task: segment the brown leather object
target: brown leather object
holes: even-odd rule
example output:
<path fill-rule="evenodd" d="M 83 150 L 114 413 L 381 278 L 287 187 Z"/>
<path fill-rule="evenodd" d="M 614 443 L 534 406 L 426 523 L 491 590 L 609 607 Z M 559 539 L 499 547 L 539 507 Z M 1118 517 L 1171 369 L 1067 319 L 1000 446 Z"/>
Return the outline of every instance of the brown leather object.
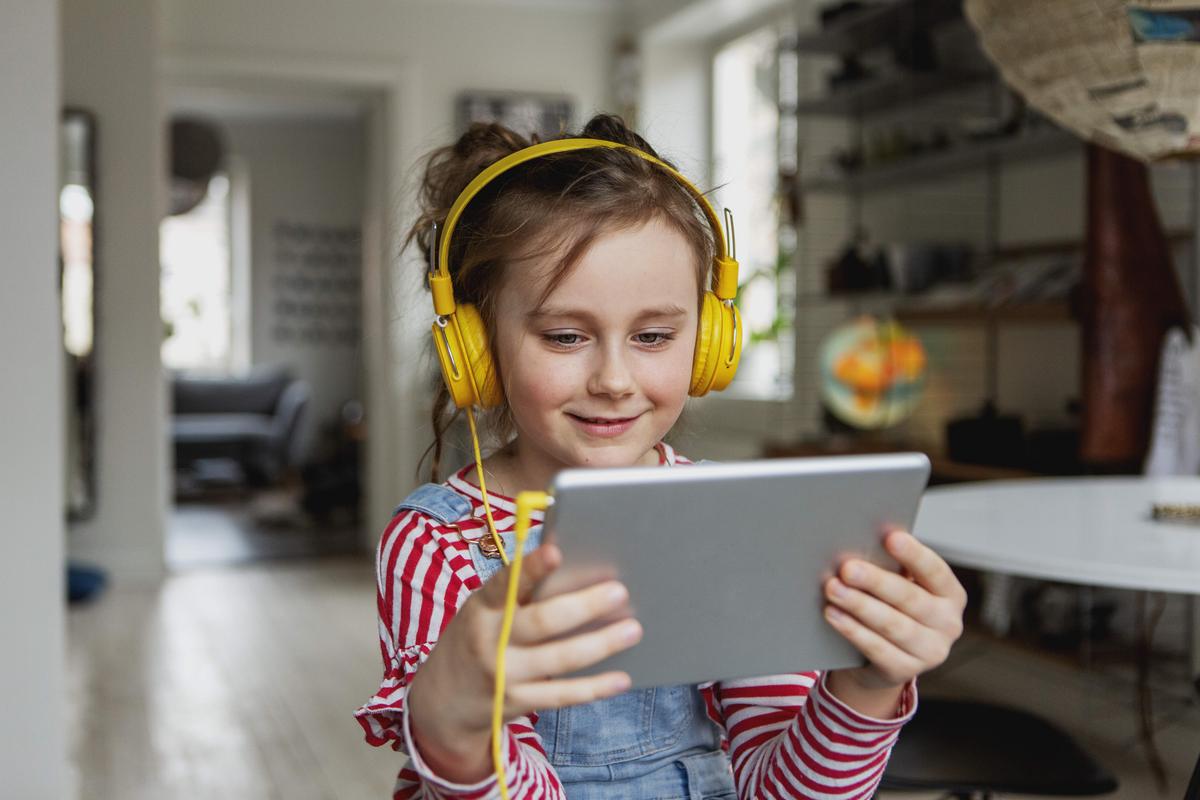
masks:
<path fill-rule="evenodd" d="M 1081 460 L 1098 471 L 1139 471 L 1148 449 L 1161 345 L 1168 328 L 1179 325 L 1190 331 L 1189 315 L 1172 261 L 1170 249 L 1151 194 L 1147 167 L 1140 162 L 1093 144 L 1088 146 L 1088 215 L 1081 315 L 1083 326 L 1083 407 Z"/>

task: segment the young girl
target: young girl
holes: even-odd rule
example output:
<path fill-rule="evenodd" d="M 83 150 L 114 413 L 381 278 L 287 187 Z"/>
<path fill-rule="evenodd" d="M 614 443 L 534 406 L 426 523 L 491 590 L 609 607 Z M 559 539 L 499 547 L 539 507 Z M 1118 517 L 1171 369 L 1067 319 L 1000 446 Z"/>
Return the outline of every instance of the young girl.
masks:
<path fill-rule="evenodd" d="M 693 195 L 672 172 L 628 148 L 655 156 L 648 144 L 613 116 L 590 120 L 579 136 L 627 146 L 595 146 L 536 157 L 497 176 L 466 204 L 449 243 L 429 231 L 445 220 L 459 194 L 486 168 L 532 144 L 500 125 L 475 125 L 452 146 L 433 152 L 423 183 L 423 215 L 410 234 L 426 252 L 444 246 L 456 302 L 474 304 L 487 340 L 466 345 L 490 353 L 492 366 L 477 377 L 496 405 L 489 420 L 504 446 L 439 485 L 425 485 L 405 501 L 384 533 L 378 551 L 379 629 L 385 673 L 381 689 L 356 713 L 371 745 L 389 743 L 408 754 L 393 797 L 499 797 L 501 792 L 492 763 L 492 699 L 508 568 L 500 547 L 511 553 L 516 493 L 546 487 L 560 468 L 647 465 L 681 469 L 690 462 L 662 441 L 678 419 L 694 382 L 697 334 L 719 235 Z M 521 572 L 509 646 L 503 712 L 508 727 L 499 748 L 510 798 L 871 798 L 897 734 L 916 707 L 915 676 L 941 663 L 960 632 L 965 593 L 944 561 L 905 532 L 893 531 L 884 542 L 908 577 L 851 559 L 826 583 L 826 617 L 870 662 L 860 668 L 631 691 L 625 673 L 561 678 L 635 644 L 642 635 L 636 620 L 623 620 L 583 634 L 576 630 L 622 606 L 627 591 L 615 580 L 535 602 L 531 592 L 562 560 L 553 544 L 530 549 Z M 451 397 L 444 388 L 435 405 L 434 480 Z M 439 316 L 449 294 L 432 279 Z M 464 370 L 461 353 L 446 369 Z"/>

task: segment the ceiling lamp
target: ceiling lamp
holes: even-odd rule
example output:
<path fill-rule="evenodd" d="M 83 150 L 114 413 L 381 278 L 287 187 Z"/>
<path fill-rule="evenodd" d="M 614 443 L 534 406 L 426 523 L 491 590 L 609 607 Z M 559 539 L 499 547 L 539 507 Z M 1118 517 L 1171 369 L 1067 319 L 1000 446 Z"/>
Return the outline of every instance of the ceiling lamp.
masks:
<path fill-rule="evenodd" d="M 1200 6 L 1176 0 L 1148 0 L 1137 4 L 1115 0 L 965 0 L 965 13 L 979 35 L 983 47 L 1009 84 L 1033 106 L 1084 139 L 1144 161 L 1184 155 L 1200 157 Z"/>

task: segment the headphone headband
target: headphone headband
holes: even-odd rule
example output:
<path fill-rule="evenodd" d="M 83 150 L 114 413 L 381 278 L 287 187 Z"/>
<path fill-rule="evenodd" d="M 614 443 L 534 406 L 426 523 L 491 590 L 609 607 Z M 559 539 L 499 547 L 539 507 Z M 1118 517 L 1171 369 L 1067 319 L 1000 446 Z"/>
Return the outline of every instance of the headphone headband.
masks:
<path fill-rule="evenodd" d="M 439 254 L 431 269 L 430 282 L 436 314 L 446 316 L 454 312 L 456 304 L 453 297 L 452 280 L 449 271 L 449 255 L 453 232 L 461 216 L 472 199 L 495 178 L 518 165 L 545 155 L 600 147 L 626 150 L 665 170 L 689 191 L 709 221 L 716 241 L 712 290 L 722 300 L 733 300 L 737 289 L 737 262 L 729 255 L 721 224 L 714 210 L 703 193 L 679 172 L 661 160 L 635 147 L 607 140 L 588 138 L 568 138 L 539 143 L 510 154 L 484 169 L 461 192 L 448 213 L 439 241 L 435 242 Z"/>

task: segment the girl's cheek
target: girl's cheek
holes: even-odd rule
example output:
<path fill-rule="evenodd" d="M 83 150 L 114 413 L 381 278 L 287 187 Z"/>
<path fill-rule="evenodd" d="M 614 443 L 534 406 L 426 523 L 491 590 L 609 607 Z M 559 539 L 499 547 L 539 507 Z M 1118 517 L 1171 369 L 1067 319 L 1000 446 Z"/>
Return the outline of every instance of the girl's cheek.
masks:
<path fill-rule="evenodd" d="M 545 410 L 556 407 L 576 394 L 576 385 L 579 379 L 573 374 L 577 371 L 568 363 L 560 359 L 550 359 L 533 356 L 523 360 L 518 366 L 515 374 L 511 393 L 514 399 L 535 409 Z"/>
<path fill-rule="evenodd" d="M 691 382 L 692 360 L 693 353 L 688 348 L 680 348 L 671 354 L 669 364 L 656 363 L 651 365 L 649 369 L 643 371 L 640 382 L 646 394 L 663 404 L 670 405 L 674 399 L 681 405 L 685 402 Z"/>

